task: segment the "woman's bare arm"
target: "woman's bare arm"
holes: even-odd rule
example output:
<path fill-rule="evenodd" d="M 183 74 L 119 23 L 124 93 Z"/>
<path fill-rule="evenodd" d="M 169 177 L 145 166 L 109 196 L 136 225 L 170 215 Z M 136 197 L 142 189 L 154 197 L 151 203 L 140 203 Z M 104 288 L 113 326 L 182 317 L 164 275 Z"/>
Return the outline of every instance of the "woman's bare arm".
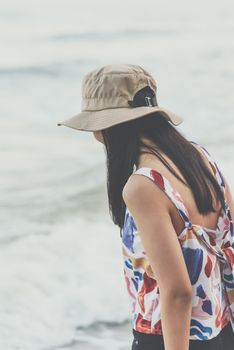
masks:
<path fill-rule="evenodd" d="M 143 176 L 136 175 L 132 175 L 128 180 L 123 190 L 123 198 L 133 217 L 142 240 L 143 245 L 159 287 L 160 295 L 160 303 L 162 326 L 164 340 L 165 350 L 189 350 L 189 334 L 190 332 L 192 288 L 182 251 L 178 238 L 173 226 L 169 212 L 170 201 L 163 191 L 149 179 Z"/>

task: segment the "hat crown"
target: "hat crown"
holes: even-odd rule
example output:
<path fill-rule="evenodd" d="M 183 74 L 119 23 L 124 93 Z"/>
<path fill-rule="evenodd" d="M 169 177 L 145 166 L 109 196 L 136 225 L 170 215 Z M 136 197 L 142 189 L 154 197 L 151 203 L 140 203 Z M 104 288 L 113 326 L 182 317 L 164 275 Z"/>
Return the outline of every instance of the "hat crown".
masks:
<path fill-rule="evenodd" d="M 57 124 L 68 126 L 79 130 L 92 131 L 102 130 L 115 125 L 154 113 L 154 117 L 161 114 L 169 121 L 176 125 L 180 124 L 183 120 L 180 116 L 158 105 L 156 95 L 157 89 L 157 85 L 155 80 L 148 71 L 138 65 L 130 64 L 110 64 L 96 69 L 86 74 L 82 81 L 82 108 L 81 112 L 66 120 Z"/>
<path fill-rule="evenodd" d="M 129 107 L 128 101 L 133 99 L 135 94 L 144 87 L 149 86 L 154 92 L 156 95 L 157 86 L 153 77 L 144 69 L 138 65 L 126 64 L 116 64 L 114 65 L 107 65 L 92 71 L 86 74 L 82 82 L 82 111 L 94 111 L 113 108 Z"/>

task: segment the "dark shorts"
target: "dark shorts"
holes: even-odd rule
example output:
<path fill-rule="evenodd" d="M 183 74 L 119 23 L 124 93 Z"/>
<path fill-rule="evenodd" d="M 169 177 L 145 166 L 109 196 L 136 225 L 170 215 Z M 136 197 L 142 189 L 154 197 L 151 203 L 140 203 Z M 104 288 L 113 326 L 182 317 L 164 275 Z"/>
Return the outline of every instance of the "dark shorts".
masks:
<path fill-rule="evenodd" d="M 230 321 L 222 330 L 217 336 L 209 340 L 190 340 L 189 345 L 189 350 L 234 350 L 234 335 Z M 163 342 L 163 336 L 159 334 L 147 334 L 139 332 L 132 330 L 134 337 L 131 350 L 165 350 Z"/>

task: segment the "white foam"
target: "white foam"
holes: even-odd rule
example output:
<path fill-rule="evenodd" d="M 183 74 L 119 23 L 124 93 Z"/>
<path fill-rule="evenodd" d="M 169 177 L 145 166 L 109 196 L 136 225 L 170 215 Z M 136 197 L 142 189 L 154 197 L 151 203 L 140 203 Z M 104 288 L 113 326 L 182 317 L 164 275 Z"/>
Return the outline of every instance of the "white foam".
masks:
<path fill-rule="evenodd" d="M 114 225 L 100 222 L 92 224 L 79 220 L 72 220 L 68 222 L 54 224 L 53 232 L 43 236 L 33 235 L 22 239 L 1 249 L 0 263 L 2 267 L 1 271 L 0 308 L 0 344 L 3 349 L 13 349 L 20 345 L 22 349 L 42 349 L 57 344 L 63 344 L 76 336 L 75 327 L 88 325 L 100 321 L 113 321 L 120 322 L 128 317 L 128 305 L 127 296 L 124 290 L 124 280 L 119 240 L 117 231 L 113 229 Z"/>

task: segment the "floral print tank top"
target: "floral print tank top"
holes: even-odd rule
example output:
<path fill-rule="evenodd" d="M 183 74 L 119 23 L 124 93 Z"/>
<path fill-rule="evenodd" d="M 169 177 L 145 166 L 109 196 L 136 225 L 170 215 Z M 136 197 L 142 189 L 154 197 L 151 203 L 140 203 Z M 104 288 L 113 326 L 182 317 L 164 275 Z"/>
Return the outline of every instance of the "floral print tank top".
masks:
<path fill-rule="evenodd" d="M 221 330 L 230 321 L 234 333 L 234 230 L 230 210 L 226 200 L 225 185 L 222 174 L 218 167 L 206 149 L 194 141 L 190 141 L 198 146 L 208 159 L 214 174 L 224 194 L 225 202 L 225 210 L 221 210 L 216 230 L 212 230 L 206 227 L 192 223 L 187 210 L 179 193 L 171 184 L 167 178 L 154 169 L 146 167 L 140 168 L 133 172 L 147 177 L 160 187 L 174 204 L 184 222 L 184 228 L 178 236 L 193 290 L 192 299 L 192 311 L 190 327 L 190 339 L 208 340 L 218 335 Z M 137 331 L 150 334 L 162 334 L 160 311 L 160 294 L 157 281 L 154 277 L 138 231 L 128 207 L 126 207 L 124 224 L 120 233 L 123 253 L 125 281 L 131 304 L 132 318 L 132 327 Z"/>

